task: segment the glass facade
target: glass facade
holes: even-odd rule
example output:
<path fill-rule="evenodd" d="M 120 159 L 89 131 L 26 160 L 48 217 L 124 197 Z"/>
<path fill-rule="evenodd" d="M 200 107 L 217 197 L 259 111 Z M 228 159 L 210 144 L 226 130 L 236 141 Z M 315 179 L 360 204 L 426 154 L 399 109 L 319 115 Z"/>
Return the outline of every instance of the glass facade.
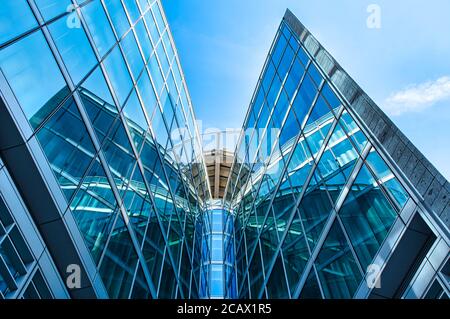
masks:
<path fill-rule="evenodd" d="M 237 280 L 228 279 L 227 287 L 241 298 L 330 298 L 337 299 L 357 297 L 358 288 L 363 284 L 376 257 L 394 225 L 400 221 L 400 215 L 411 196 L 376 149 L 378 144 L 372 142 L 352 113 L 348 105 L 314 57 L 317 47 L 307 47 L 292 24 L 284 19 L 280 26 L 260 77 L 245 120 L 226 194 L 230 209 L 236 213 L 234 222 Z"/>
<path fill-rule="evenodd" d="M 0 157 L 0 298 L 66 298 L 79 296 L 64 285 L 65 270 L 59 266 L 65 257 L 63 246 L 53 240 L 49 225 L 56 221 L 43 213 L 33 196 L 50 195 L 45 199 L 58 209 L 61 224 L 74 224 L 63 229 L 76 247 L 74 254 L 84 261 L 95 296 L 107 298 L 360 298 L 369 268 L 386 254 L 386 248 L 412 227 L 406 217 L 411 210 L 424 210 L 414 188 L 363 123 L 333 81 L 294 23 L 285 17 L 280 25 L 252 98 L 228 176 L 218 176 L 218 186 L 226 183 L 225 193 L 212 199 L 207 168 L 190 97 L 170 30 L 160 0 L 5 0 L 0 5 Z M 433 281 L 421 296 L 445 298 L 448 294 L 448 263 L 436 270 Z M 433 248 L 448 259 L 448 237 L 440 235 Z M 27 160 L 16 161 L 9 150 L 24 146 Z M 39 181 L 42 191 L 24 187 L 28 183 Z M 421 277 L 407 273 L 401 285 Z M 29 161 L 19 172 L 15 167 Z M 20 133 L 6 134 L 13 127 Z M 388 251 L 395 257 L 395 248 Z M 391 264 L 384 264 L 387 273 Z"/>
<path fill-rule="evenodd" d="M 197 297 L 200 283 L 199 272 L 192 263 L 194 256 L 199 253 L 194 246 L 197 217 L 202 210 L 208 190 L 204 183 L 194 184 L 191 166 L 201 155 L 192 107 L 170 32 L 159 1 L 77 1 L 79 9 L 73 10 L 72 1 L 36 1 L 31 5 L 25 0 L 8 1 L 0 6 L 1 18 L 1 38 L 0 67 L 45 154 L 67 203 L 67 209 L 72 213 L 109 296 L 113 298 L 182 298 Z M 185 133 L 181 140 L 170 133 L 177 130 Z M 199 175 L 205 174 L 201 165 L 195 165 Z"/>

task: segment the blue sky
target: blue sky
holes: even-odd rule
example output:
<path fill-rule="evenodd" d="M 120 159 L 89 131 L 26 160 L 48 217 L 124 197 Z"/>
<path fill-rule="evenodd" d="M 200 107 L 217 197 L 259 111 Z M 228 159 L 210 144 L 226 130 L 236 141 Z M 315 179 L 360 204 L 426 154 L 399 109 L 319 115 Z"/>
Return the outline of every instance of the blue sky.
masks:
<path fill-rule="evenodd" d="M 386 111 L 403 132 L 446 177 L 450 180 L 450 1 L 444 0 L 270 0 L 162 0 L 176 44 L 194 106 L 197 118 L 203 121 L 203 128 L 212 127 L 221 129 L 241 127 L 253 92 L 267 53 L 286 8 L 291 10 L 379 106 Z M 377 4 L 381 10 L 381 29 L 368 29 L 366 22 L 369 15 L 367 9 L 370 4 Z"/>

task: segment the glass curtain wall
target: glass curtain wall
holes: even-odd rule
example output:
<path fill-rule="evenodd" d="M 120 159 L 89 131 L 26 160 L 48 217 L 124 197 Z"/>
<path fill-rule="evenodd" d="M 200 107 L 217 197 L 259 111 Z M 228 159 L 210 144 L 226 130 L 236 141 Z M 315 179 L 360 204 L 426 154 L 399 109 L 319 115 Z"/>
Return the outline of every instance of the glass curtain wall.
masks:
<path fill-rule="evenodd" d="M 193 183 L 192 166 L 197 161 L 196 172 L 206 180 L 200 145 L 192 107 L 180 64 L 160 1 L 146 0 L 95 0 L 91 1 L 5 0 L 0 6 L 0 68 L 41 146 L 66 199 L 68 212 L 72 213 L 95 263 L 99 274 L 111 298 L 182 298 L 197 297 L 200 284 L 200 270 L 192 262 L 199 253 L 195 238 L 197 219 L 209 195 L 206 183 Z"/>

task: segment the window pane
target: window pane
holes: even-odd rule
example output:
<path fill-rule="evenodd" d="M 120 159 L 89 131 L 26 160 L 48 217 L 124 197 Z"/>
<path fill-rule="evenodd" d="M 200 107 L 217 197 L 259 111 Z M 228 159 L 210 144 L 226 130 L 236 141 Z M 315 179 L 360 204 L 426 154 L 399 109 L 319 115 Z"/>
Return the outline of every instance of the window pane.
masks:
<path fill-rule="evenodd" d="M 140 15 L 140 13 L 136 3 L 135 0 L 125 0 L 123 1 L 126 7 L 128 13 L 130 17 L 132 23 L 136 22 Z"/>
<path fill-rule="evenodd" d="M 68 93 L 68 89 L 59 69 L 49 48 L 41 32 L 38 31 L 18 42 L 0 51 L 0 66 L 13 90 L 25 114 L 35 129 L 42 121 L 62 100 Z"/>
<path fill-rule="evenodd" d="M 363 150 L 367 143 L 367 139 L 348 112 L 345 109 L 341 116 L 341 123 L 358 148 L 360 152 Z"/>
<path fill-rule="evenodd" d="M 318 70 L 316 66 L 312 63 L 309 66 L 308 70 L 308 74 L 310 75 L 317 86 L 318 87 L 319 87 L 323 79 Z"/>
<path fill-rule="evenodd" d="M 349 236 L 349 237 L 364 270 L 369 265 L 386 236 L 396 217 L 396 213 L 386 198 L 366 166 L 364 165 L 358 175 L 354 183 L 348 196 L 339 212 L 340 216 Z"/>
<path fill-rule="evenodd" d="M 322 295 L 319 286 L 317 278 L 314 269 L 311 269 L 310 273 L 304 285 L 300 294 L 300 299 L 322 299 Z"/>
<path fill-rule="evenodd" d="M 138 99 L 135 91 L 134 90 L 130 98 L 127 102 L 124 108 L 124 113 L 125 117 L 131 121 L 136 124 L 141 128 L 145 130 L 148 126 L 142 109 Z"/>
<path fill-rule="evenodd" d="M 113 299 L 122 298 L 127 298 L 130 292 L 133 279 L 136 268 L 138 258 L 126 226 L 121 216 L 119 215 L 106 250 L 105 255 L 100 267 L 100 275 L 104 283 L 109 294 L 109 297 Z"/>
<path fill-rule="evenodd" d="M 376 149 L 372 149 L 367 158 L 367 161 L 369 165 L 374 172 L 380 184 L 384 186 L 399 206 L 401 209 L 405 205 L 409 197 L 408 193 L 406 191 L 398 181 L 393 174 L 386 164 L 375 150 Z"/>
<path fill-rule="evenodd" d="M 159 29 L 161 33 L 164 31 L 165 27 L 164 21 L 159 7 L 158 2 L 155 2 L 153 6 L 152 5 L 152 10 L 158 25 Z"/>
<path fill-rule="evenodd" d="M 73 99 L 71 98 L 64 106 L 59 109 L 57 113 L 53 115 L 38 133 L 37 137 L 47 157 L 65 195 L 69 200 L 77 187 L 92 160 L 95 151 L 86 129 Z"/>
<path fill-rule="evenodd" d="M 121 41 L 121 45 L 123 50 L 126 61 L 127 61 L 135 80 L 137 80 L 144 66 L 142 58 L 134 36 L 133 32 L 129 32 L 125 38 Z"/>
<path fill-rule="evenodd" d="M 296 114 L 300 124 L 303 124 L 304 119 L 310 108 L 316 94 L 316 89 L 312 83 L 310 77 L 306 76 L 303 81 L 295 99 L 292 106 Z"/>
<path fill-rule="evenodd" d="M 114 104 L 112 97 L 101 69 L 100 67 L 97 67 L 95 71 L 91 73 L 89 77 L 81 84 L 80 89 L 83 93 L 87 95 L 94 96 L 98 99 L 99 104 L 107 103 L 111 105 L 115 105 Z"/>
<path fill-rule="evenodd" d="M 303 197 L 299 206 L 299 211 L 302 219 L 306 234 L 311 250 L 315 247 L 323 230 L 325 223 L 329 217 L 332 207 L 328 194 L 323 184 L 317 184 L 317 179 L 313 176 Z"/>
<path fill-rule="evenodd" d="M 110 25 L 108 21 L 102 5 L 100 1 L 92 1 L 92 2 L 82 7 L 81 11 L 86 21 L 94 42 L 96 46 L 98 52 L 100 56 L 104 56 L 108 51 L 112 47 L 116 41 Z"/>
<path fill-rule="evenodd" d="M 362 277 L 360 272 L 350 250 L 350 248 L 337 221 L 335 221 L 322 247 L 316 260 L 316 265 L 325 298 L 335 299 L 346 298 L 352 298 Z"/>
<path fill-rule="evenodd" d="M 301 223 L 297 213 L 288 231 L 282 248 L 286 272 L 288 279 L 292 295 L 295 291 L 299 281 L 309 258 L 309 253 Z"/>
<path fill-rule="evenodd" d="M 165 53 L 164 48 L 162 42 L 160 42 L 156 50 L 161 66 L 162 72 L 165 78 L 169 70 L 169 62 Z"/>
<path fill-rule="evenodd" d="M 97 62 L 96 58 L 87 38 L 83 28 L 68 28 L 66 25 L 66 20 L 63 17 L 49 26 L 50 32 L 61 55 L 71 77 L 76 86 L 83 78 L 94 66 Z"/>
<path fill-rule="evenodd" d="M 114 49 L 108 56 L 104 62 L 108 75 L 120 104 L 122 106 L 124 102 L 131 90 L 132 86 L 132 81 L 129 73 L 121 53 L 119 47 L 115 47 Z"/>
<path fill-rule="evenodd" d="M 139 43 L 142 49 L 144 55 L 144 59 L 146 63 L 147 62 L 150 56 L 153 49 L 150 39 L 144 24 L 143 20 L 141 20 L 136 24 L 135 28 Z"/>
<path fill-rule="evenodd" d="M 129 30 L 130 26 L 129 22 L 124 9 L 122 5 L 120 0 L 104 0 L 105 4 L 108 11 L 111 19 L 113 23 L 113 26 L 116 32 L 119 39 L 125 34 L 125 32 Z"/>
<path fill-rule="evenodd" d="M 136 160 L 135 160 L 128 137 L 121 121 L 117 120 L 111 130 L 103 147 L 104 154 L 115 180 L 119 190 L 124 190 L 123 186 L 126 185 L 129 179 Z"/>
<path fill-rule="evenodd" d="M 281 257 L 281 255 L 279 255 L 275 263 L 269 279 L 267 283 L 267 293 L 269 299 L 285 299 L 289 298 L 288 288 L 286 282 L 285 274 Z"/>
<path fill-rule="evenodd" d="M 287 41 L 285 37 L 281 34 L 280 34 L 278 39 L 276 43 L 275 44 L 274 49 L 272 53 L 272 58 L 274 62 L 274 63 L 277 67 L 280 61 L 286 46 Z"/>
<path fill-rule="evenodd" d="M 45 20 L 49 20 L 58 15 L 65 12 L 71 12 L 74 7 L 70 0 L 34 0 L 34 1 L 38 7 L 40 12 Z M 65 22 L 72 17 L 68 17 L 63 19 Z M 76 13 L 74 13 L 73 17 L 76 17 Z"/>
<path fill-rule="evenodd" d="M 0 7 L 0 44 L 5 42 L 29 30 L 33 27 L 37 25 L 37 23 L 31 10 L 26 0 L 3 0 Z"/>
<path fill-rule="evenodd" d="M 285 88 L 290 98 L 292 98 L 295 90 L 296 90 L 299 84 L 304 72 L 304 68 L 297 58 L 294 61 L 292 68 L 290 71 L 285 84 Z"/>
<path fill-rule="evenodd" d="M 321 176 L 322 177 L 333 200 L 336 201 L 339 195 L 346 184 L 346 182 L 349 177 L 358 158 L 358 154 L 349 140 L 341 126 L 338 122 L 331 136 L 324 152 L 318 164 L 318 168 Z"/>
<path fill-rule="evenodd" d="M 284 54 L 279 66 L 278 67 L 278 71 L 277 69 L 278 74 L 282 80 L 284 79 L 291 65 L 294 55 L 294 53 L 290 46 L 287 46 L 285 50 Z"/>
<path fill-rule="evenodd" d="M 329 85 L 327 82 L 323 87 L 322 91 L 323 97 L 324 95 L 331 108 L 334 109 L 341 105 L 341 103 L 340 101 L 333 92 L 329 86 Z"/>
<path fill-rule="evenodd" d="M 153 18 L 151 11 L 148 11 L 144 18 L 147 24 L 147 27 L 150 33 L 152 41 L 154 46 L 156 45 L 160 37 L 160 35 L 157 28 L 155 20 Z"/>
<path fill-rule="evenodd" d="M 158 96 L 161 92 L 162 88 L 164 84 L 164 80 L 162 76 L 161 71 L 155 54 L 154 53 L 150 59 L 150 61 L 148 67 L 148 69 L 155 85 L 155 88 Z"/>
<path fill-rule="evenodd" d="M 141 77 L 137 85 L 138 86 L 138 90 L 140 94 L 146 110 L 148 115 L 151 117 L 153 114 L 156 103 L 157 102 L 155 93 L 154 93 L 152 84 L 147 73 L 148 72 L 144 72 Z"/>
<path fill-rule="evenodd" d="M 75 219 L 95 262 L 98 263 L 103 251 L 114 221 L 116 204 L 111 188 L 104 171 L 100 163 L 97 159 L 87 173 L 82 183 L 81 188 L 77 193 L 71 202 L 70 207 Z"/>

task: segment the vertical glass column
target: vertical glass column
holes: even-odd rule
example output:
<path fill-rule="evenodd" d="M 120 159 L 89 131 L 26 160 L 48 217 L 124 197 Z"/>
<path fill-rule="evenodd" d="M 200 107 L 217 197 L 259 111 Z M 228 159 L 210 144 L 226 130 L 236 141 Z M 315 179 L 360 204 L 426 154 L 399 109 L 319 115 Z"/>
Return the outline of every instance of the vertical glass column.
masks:
<path fill-rule="evenodd" d="M 223 299 L 236 294 L 231 294 L 225 290 L 225 285 L 231 273 L 234 273 L 234 250 L 232 254 L 226 253 L 226 249 L 230 247 L 228 243 L 232 241 L 232 216 L 229 211 L 223 208 L 222 201 L 211 201 L 208 209 L 204 212 L 203 221 L 203 240 L 202 263 L 202 276 L 207 282 L 202 298 L 219 299 Z"/>

